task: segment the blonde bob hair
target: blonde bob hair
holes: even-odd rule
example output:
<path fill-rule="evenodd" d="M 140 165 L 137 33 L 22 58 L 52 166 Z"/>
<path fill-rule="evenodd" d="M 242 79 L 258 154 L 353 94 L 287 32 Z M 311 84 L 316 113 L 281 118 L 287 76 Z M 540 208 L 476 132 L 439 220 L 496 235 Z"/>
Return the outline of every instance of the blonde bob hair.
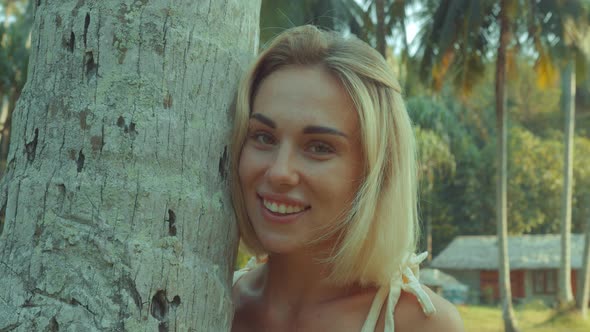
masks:
<path fill-rule="evenodd" d="M 257 237 L 247 214 L 238 174 L 238 166 L 243 145 L 247 135 L 249 120 L 255 95 L 262 81 L 273 72 L 289 65 L 321 65 L 340 80 L 353 101 L 358 115 L 364 159 L 364 175 L 350 210 L 339 225 L 339 240 L 330 255 L 325 261 L 331 264 L 330 282 L 341 285 L 356 283 L 364 286 L 388 284 L 393 277 L 399 276 L 400 266 L 415 249 L 418 236 L 417 209 L 417 170 L 414 132 L 402 98 L 400 86 L 391 69 L 381 55 L 365 43 L 352 36 L 344 36 L 308 25 L 290 29 L 282 33 L 261 53 L 240 84 L 237 96 L 231 150 L 231 182 L 232 198 L 243 245 L 256 256 L 267 254 Z"/>

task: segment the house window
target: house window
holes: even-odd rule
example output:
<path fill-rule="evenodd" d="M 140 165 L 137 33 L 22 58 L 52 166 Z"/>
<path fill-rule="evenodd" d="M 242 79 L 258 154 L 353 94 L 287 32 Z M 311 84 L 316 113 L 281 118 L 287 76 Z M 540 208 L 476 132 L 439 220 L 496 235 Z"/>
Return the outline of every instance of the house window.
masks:
<path fill-rule="evenodd" d="M 533 273 L 533 289 L 535 294 L 554 294 L 556 291 L 556 279 L 557 281 L 556 274 L 556 270 L 535 270 Z"/>

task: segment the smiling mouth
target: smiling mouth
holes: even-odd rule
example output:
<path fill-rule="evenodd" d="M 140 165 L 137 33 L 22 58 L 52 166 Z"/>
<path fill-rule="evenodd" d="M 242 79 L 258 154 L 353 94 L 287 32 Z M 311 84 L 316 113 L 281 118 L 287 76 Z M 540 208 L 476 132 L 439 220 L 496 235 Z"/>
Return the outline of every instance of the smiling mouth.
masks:
<path fill-rule="evenodd" d="M 275 215 L 282 216 L 294 215 L 300 213 L 309 209 L 311 207 L 307 207 L 300 205 L 294 205 L 275 202 L 267 199 L 261 198 L 264 207 L 270 212 Z"/>

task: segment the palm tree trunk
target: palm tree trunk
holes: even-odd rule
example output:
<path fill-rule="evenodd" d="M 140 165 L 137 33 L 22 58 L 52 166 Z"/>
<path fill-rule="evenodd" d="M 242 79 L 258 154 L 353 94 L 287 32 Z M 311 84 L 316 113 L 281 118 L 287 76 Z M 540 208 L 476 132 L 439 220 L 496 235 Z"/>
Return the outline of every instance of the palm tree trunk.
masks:
<path fill-rule="evenodd" d="M 0 231 L 0 331 L 229 331 L 232 322 L 231 281 L 238 234 L 232 217 L 229 193 L 227 146 L 231 122 L 227 118 L 238 80 L 257 48 L 260 1 L 190 1 L 62 0 L 58 2 L 36 0 L 28 81 L 14 110 L 7 170 L 0 184 L 0 211 L 5 211 L 5 225 Z"/>
<path fill-rule="evenodd" d="M 409 69 L 409 48 L 406 23 L 406 13 L 404 13 L 400 23 L 401 23 L 402 37 L 401 35 L 403 45 L 402 54 L 400 61 L 399 70 L 399 78 L 403 85 L 405 94 L 409 94 L 409 75 L 408 77 Z M 405 5 L 403 8 L 405 9 Z"/>
<path fill-rule="evenodd" d="M 432 260 L 432 222 L 433 212 L 432 214 L 433 209 L 434 195 L 433 193 L 434 189 L 433 180 L 429 178 L 429 182 L 427 186 L 427 194 L 428 200 L 426 205 L 427 207 L 425 212 L 426 216 L 426 249 L 428 253 L 427 264 L 429 264 Z"/>
<path fill-rule="evenodd" d="M 385 27 L 385 7 L 384 0 L 375 0 L 376 12 L 377 23 L 376 30 L 377 28 L 376 34 L 376 38 L 377 50 L 386 58 L 386 49 L 385 34 L 386 36 Z"/>
<path fill-rule="evenodd" d="M 507 102 L 506 91 L 506 56 L 507 46 L 511 37 L 510 24 L 507 12 L 509 0 L 502 0 L 500 12 L 500 40 L 497 54 L 495 89 L 496 97 L 496 112 L 497 144 L 496 157 L 498 162 L 497 171 L 497 210 L 496 210 L 499 257 L 500 290 L 503 310 L 504 327 L 506 332 L 513 332 L 518 331 L 512 305 L 509 258 L 508 252 L 507 217 L 507 136 L 506 107 Z"/>
<path fill-rule="evenodd" d="M 583 257 L 583 268 L 581 276 L 582 276 L 582 285 L 577 298 L 577 307 L 581 312 L 581 316 L 586 320 L 588 316 L 588 304 L 590 300 L 590 217 L 586 224 L 585 241 Z"/>
<path fill-rule="evenodd" d="M 564 181 L 564 186 L 562 198 L 561 242 L 561 260 L 559 276 L 558 301 L 561 307 L 566 307 L 572 304 L 573 298 L 571 283 L 571 223 L 572 197 L 574 145 L 575 103 L 575 83 L 574 64 L 571 58 L 566 65 L 562 68 L 561 75 L 561 90 L 562 88 L 561 103 L 565 115 L 564 146 L 564 167 L 563 171 Z"/>
<path fill-rule="evenodd" d="M 427 215 L 426 235 L 427 249 L 428 254 L 427 261 L 429 265 L 432 260 L 432 213 L 429 211 Z"/>

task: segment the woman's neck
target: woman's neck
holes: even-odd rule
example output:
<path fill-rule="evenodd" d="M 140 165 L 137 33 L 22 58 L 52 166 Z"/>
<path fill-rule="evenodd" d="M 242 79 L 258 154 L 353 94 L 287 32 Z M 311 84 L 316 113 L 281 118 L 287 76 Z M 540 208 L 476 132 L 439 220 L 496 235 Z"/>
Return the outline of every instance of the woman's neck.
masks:
<path fill-rule="evenodd" d="M 331 285 L 327 281 L 330 271 L 329 264 L 319 262 L 317 257 L 313 256 L 309 251 L 295 254 L 271 254 L 262 272 L 261 279 L 262 297 L 266 312 L 282 319 L 297 317 L 303 308 L 309 308 L 347 296 L 360 291 L 360 287 L 339 287 Z"/>

